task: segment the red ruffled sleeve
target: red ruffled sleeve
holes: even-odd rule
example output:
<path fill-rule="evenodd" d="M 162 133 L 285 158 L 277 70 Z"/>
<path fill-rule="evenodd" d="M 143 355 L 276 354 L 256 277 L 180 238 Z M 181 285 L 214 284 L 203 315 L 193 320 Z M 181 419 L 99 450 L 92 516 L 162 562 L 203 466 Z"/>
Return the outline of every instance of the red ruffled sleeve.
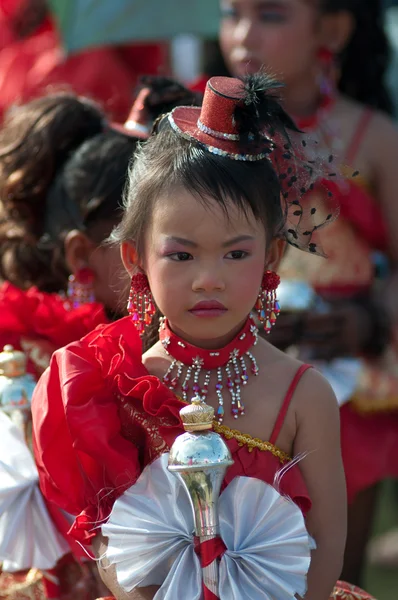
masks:
<path fill-rule="evenodd" d="M 39 382 L 32 401 L 35 457 L 39 472 L 41 489 L 47 500 L 77 517 L 69 533 L 84 544 L 96 534 L 96 528 L 108 516 L 114 500 L 134 483 L 145 465 L 134 439 L 128 439 L 123 435 L 120 414 L 121 395 L 133 406 L 135 401 L 139 402 L 148 416 L 156 419 L 171 443 L 181 430 L 179 415 L 181 403 L 157 378 L 149 375 L 141 361 L 141 343 L 133 324 L 126 318 L 107 326 L 100 327 L 82 340 L 56 352 L 48 369 Z"/>

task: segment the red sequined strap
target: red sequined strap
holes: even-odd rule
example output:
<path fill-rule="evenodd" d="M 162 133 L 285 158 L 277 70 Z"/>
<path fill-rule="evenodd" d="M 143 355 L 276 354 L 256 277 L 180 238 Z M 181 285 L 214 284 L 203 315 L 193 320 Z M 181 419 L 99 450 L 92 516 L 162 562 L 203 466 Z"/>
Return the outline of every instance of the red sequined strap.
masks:
<path fill-rule="evenodd" d="M 276 420 L 274 428 L 270 438 L 270 443 L 275 445 L 281 430 L 286 417 L 287 412 L 297 386 L 303 375 L 308 369 L 312 368 L 311 365 L 301 365 L 291 383 L 288 390 Z"/>
<path fill-rule="evenodd" d="M 350 142 L 346 153 L 345 160 L 348 165 L 352 165 L 356 158 L 360 147 L 360 145 L 364 138 L 374 113 L 372 109 L 368 108 L 365 108 L 358 122 L 357 126 Z"/>

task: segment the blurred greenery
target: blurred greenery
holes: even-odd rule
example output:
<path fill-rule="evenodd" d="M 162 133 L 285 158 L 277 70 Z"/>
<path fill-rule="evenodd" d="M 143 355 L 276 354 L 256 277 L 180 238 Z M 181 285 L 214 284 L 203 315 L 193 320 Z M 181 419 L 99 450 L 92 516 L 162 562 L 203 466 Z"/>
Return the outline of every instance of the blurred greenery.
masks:
<path fill-rule="evenodd" d="M 368 566 L 366 570 L 364 582 L 364 588 L 370 593 L 374 595 L 377 600 L 398 600 L 398 568 L 390 569 Z M 398 528 L 398 492 L 395 484 L 389 481 L 384 484 L 378 508 L 374 531 L 374 536 L 379 535 L 393 528 Z"/>

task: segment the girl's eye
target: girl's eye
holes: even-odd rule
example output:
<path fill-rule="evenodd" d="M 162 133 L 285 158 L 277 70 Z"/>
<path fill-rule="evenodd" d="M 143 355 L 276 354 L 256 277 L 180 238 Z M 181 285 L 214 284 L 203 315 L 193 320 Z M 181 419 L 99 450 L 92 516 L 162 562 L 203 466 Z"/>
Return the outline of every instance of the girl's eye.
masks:
<path fill-rule="evenodd" d="M 223 6 L 225 7 L 221 7 L 221 12 L 220 10 L 221 18 L 226 19 L 230 19 L 237 18 L 238 14 L 236 9 L 230 6 Z"/>
<path fill-rule="evenodd" d="M 263 22 L 273 22 L 277 23 L 286 21 L 285 16 L 280 13 L 276 12 L 264 12 L 260 14 L 260 20 Z"/>
<path fill-rule="evenodd" d="M 227 254 L 226 257 L 227 258 L 234 260 L 240 260 L 245 258 L 248 256 L 248 252 L 243 251 L 239 250 L 234 250 L 236 251 L 232 251 Z"/>
<path fill-rule="evenodd" d="M 183 261 L 192 260 L 193 258 L 191 254 L 184 252 L 178 252 L 168 255 L 168 258 L 175 261 Z"/>

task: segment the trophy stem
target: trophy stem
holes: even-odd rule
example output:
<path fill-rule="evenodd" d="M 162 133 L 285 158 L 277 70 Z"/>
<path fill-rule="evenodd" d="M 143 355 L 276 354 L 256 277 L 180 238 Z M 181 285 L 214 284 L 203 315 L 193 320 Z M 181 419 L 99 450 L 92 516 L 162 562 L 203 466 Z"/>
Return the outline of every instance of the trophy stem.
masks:
<path fill-rule="evenodd" d="M 207 559 L 208 551 L 203 551 L 203 547 L 213 546 L 214 542 L 220 538 L 217 536 L 200 536 L 199 539 L 200 547 L 199 545 L 201 563 L 202 565 L 203 593 L 204 600 L 213 600 L 220 597 L 218 589 L 219 587 L 219 565 L 218 558 L 213 559 L 211 563 L 207 565 Z"/>
<path fill-rule="evenodd" d="M 199 399 L 195 398 L 190 405 L 181 410 L 180 414 L 186 433 L 178 436 L 170 450 L 168 469 L 177 475 L 187 491 L 192 506 L 196 535 L 199 542 L 198 553 L 200 557 L 202 572 L 203 594 L 204 600 L 215 600 L 219 598 L 219 573 L 218 562 L 226 548 L 219 536 L 218 501 L 221 485 L 228 467 L 233 463 L 231 455 L 227 446 L 219 434 L 211 431 L 214 414 L 214 410 Z"/>

